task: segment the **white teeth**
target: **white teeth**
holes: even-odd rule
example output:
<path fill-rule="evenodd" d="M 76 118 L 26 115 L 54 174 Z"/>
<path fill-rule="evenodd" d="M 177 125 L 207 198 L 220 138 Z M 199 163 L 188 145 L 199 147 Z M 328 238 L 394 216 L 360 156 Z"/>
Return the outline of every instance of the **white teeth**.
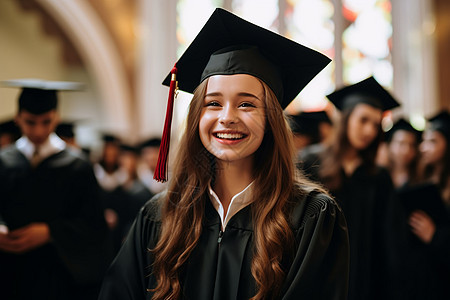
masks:
<path fill-rule="evenodd" d="M 217 137 L 223 139 L 239 139 L 244 137 L 244 135 L 243 134 L 235 133 L 216 133 Z"/>

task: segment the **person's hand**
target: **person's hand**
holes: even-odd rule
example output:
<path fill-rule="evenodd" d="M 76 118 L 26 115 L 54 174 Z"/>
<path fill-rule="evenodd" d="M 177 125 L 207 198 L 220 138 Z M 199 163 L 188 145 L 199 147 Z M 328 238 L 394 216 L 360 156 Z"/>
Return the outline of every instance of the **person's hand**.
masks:
<path fill-rule="evenodd" d="M 8 234 L 0 234 L 0 250 L 7 252 L 21 254 L 19 253 L 24 253 L 41 246 L 49 242 L 50 240 L 50 231 L 48 225 L 45 223 L 32 223 L 28 225 L 12 231 Z"/>
<path fill-rule="evenodd" d="M 6 225 L 2 224 L 0 224 L 0 234 L 7 234 L 9 231 L 8 227 Z"/>
<path fill-rule="evenodd" d="M 412 213 L 409 218 L 409 224 L 413 233 L 421 240 L 428 245 L 430 243 L 433 237 L 436 230 L 435 224 L 431 217 L 421 210 L 417 210 Z"/>
<path fill-rule="evenodd" d="M 108 208 L 104 210 L 104 217 L 107 224 L 108 228 L 112 230 L 112 229 L 116 228 L 116 227 L 118 223 L 118 215 L 115 210 Z"/>

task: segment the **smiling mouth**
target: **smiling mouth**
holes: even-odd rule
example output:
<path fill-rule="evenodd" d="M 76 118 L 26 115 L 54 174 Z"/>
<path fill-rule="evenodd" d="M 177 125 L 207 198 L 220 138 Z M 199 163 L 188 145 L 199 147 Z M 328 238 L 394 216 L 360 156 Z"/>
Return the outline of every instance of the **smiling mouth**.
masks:
<path fill-rule="evenodd" d="M 245 138 L 247 135 L 239 133 L 214 133 L 213 135 L 218 138 L 220 139 L 231 140 L 237 140 Z"/>

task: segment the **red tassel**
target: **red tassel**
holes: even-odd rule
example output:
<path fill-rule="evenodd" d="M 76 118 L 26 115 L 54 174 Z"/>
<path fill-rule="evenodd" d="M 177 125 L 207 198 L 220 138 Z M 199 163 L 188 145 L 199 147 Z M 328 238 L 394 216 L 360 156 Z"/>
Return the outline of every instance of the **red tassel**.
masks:
<path fill-rule="evenodd" d="M 164 182 L 167 181 L 167 164 L 169 153 L 170 140 L 173 111 L 174 100 L 177 89 L 177 83 L 176 76 L 177 72 L 176 63 L 171 71 L 171 79 L 165 120 L 164 128 L 160 146 L 157 164 L 154 175 L 154 179 L 160 182 Z"/>

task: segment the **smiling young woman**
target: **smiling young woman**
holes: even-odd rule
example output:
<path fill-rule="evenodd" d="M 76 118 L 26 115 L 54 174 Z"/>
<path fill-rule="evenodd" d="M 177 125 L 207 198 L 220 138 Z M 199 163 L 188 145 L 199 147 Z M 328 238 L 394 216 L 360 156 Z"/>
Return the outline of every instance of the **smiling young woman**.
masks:
<path fill-rule="evenodd" d="M 100 299 L 341 299 L 346 299 L 348 272 L 348 238 L 345 218 L 337 203 L 319 186 L 303 178 L 296 168 L 292 135 L 283 110 L 308 82 L 328 64 L 329 60 L 321 54 L 243 20 L 221 9 L 217 9 L 194 41 L 177 63 L 179 88 L 194 93 L 189 109 L 185 131 L 182 138 L 167 191 L 156 196 L 145 205 L 129 234 L 128 238 L 105 278 Z"/>

